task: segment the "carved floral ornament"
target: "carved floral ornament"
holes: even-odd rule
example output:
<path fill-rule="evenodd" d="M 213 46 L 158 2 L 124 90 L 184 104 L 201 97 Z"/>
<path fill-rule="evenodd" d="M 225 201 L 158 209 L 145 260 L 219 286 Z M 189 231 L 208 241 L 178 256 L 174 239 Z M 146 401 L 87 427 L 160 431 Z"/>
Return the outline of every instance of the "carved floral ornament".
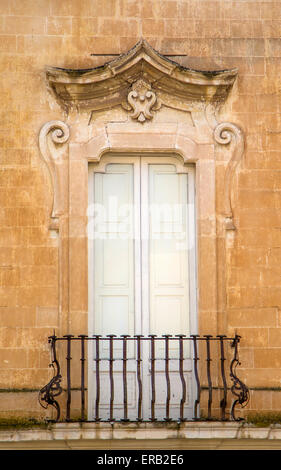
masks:
<path fill-rule="evenodd" d="M 72 111 L 89 114 L 89 121 L 93 126 L 95 113 L 120 106 L 127 111 L 129 121 L 122 124 L 125 130 L 132 123 L 140 127 L 145 123 L 151 127 L 149 132 L 152 132 L 156 114 L 166 107 L 189 113 L 194 124 L 191 138 L 196 146 L 200 140 L 229 149 L 229 158 L 225 176 L 224 215 L 227 229 L 234 229 L 231 193 L 233 175 L 244 150 L 244 140 L 242 131 L 233 122 L 217 123 L 216 112 L 225 101 L 237 76 L 237 69 L 204 72 L 184 67 L 155 51 L 145 40 L 141 40 L 132 49 L 100 67 L 77 70 L 54 67 L 47 67 L 46 74 L 49 89 L 53 96 L 65 112 L 71 116 Z M 53 198 L 50 227 L 58 228 L 60 215 L 62 211 L 60 194 L 63 178 L 61 174 L 64 147 L 69 145 L 69 126 L 61 121 L 51 121 L 42 127 L 39 137 L 39 144 L 41 152 L 49 170 L 51 184 L 53 189 Z M 85 146 L 90 145 L 86 141 Z"/>

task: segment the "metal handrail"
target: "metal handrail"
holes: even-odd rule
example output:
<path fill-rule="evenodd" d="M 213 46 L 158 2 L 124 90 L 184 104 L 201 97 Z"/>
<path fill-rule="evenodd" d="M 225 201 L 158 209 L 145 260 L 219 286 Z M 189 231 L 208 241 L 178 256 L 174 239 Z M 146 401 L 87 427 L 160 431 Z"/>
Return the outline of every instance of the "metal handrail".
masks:
<path fill-rule="evenodd" d="M 90 341 L 94 343 L 95 383 L 95 416 L 94 421 L 115 421 L 114 363 L 120 360 L 122 364 L 123 410 L 122 421 L 142 421 L 143 401 L 144 394 L 141 370 L 143 360 L 142 355 L 142 346 L 149 341 L 150 358 L 149 356 L 151 393 L 150 400 L 150 416 L 149 421 L 156 421 L 156 362 L 160 360 L 165 362 L 163 372 L 166 382 L 165 416 L 159 418 L 165 421 L 186 421 L 184 414 L 184 409 L 187 399 L 187 385 L 184 370 L 184 361 L 192 358 L 193 366 L 193 374 L 196 387 L 196 396 L 193 407 L 193 420 L 204 419 L 208 420 L 212 419 L 213 393 L 218 387 L 223 394 L 219 404 L 220 410 L 220 420 L 225 421 L 227 417 L 228 392 L 231 391 L 234 398 L 229 411 L 229 419 L 236 421 L 243 419 L 236 416 L 236 406 L 246 407 L 249 399 L 249 391 L 247 387 L 237 376 L 236 369 L 240 364 L 238 356 L 238 347 L 240 340 L 240 336 L 230 337 L 223 335 L 211 336 L 187 335 L 150 335 L 146 336 L 140 335 L 131 336 L 127 335 L 109 335 L 105 336 L 97 335 L 90 336 L 84 335 L 66 335 L 59 337 L 54 334 L 48 338 L 51 348 L 51 365 L 54 369 L 54 377 L 39 391 L 39 403 L 45 408 L 51 406 L 56 410 L 56 415 L 53 421 L 58 422 L 61 417 L 61 406 L 58 400 L 59 395 L 63 394 L 61 368 L 57 356 L 57 344 L 66 343 L 66 406 L 65 421 L 71 421 L 72 377 L 71 365 L 72 361 L 72 350 L 71 346 L 73 342 L 80 342 L 80 367 L 81 373 L 79 390 L 81 394 L 81 421 L 86 421 L 86 403 L 85 396 L 86 392 L 85 377 L 86 350 L 85 344 Z M 135 365 L 136 380 L 138 392 L 137 405 L 137 413 L 133 420 L 128 418 L 128 383 L 127 378 L 129 361 L 133 361 Z M 109 387 L 110 391 L 109 410 L 109 418 L 105 419 L 100 416 L 101 378 L 100 364 L 105 361 L 109 364 Z M 179 415 L 176 419 L 170 417 L 171 397 L 171 386 L 172 380 L 170 367 L 171 361 L 178 362 L 178 374 L 181 385 L 181 396 L 179 402 Z M 207 410 L 207 418 L 198 415 L 201 404 L 201 395 L 206 389 L 208 393 Z M 216 381 L 220 380 L 222 386 L 214 387 L 210 364 L 216 360 L 217 370 Z M 227 344 L 233 350 L 232 357 L 229 361 L 229 374 L 226 373 L 226 348 Z M 178 345 L 178 357 L 170 356 L 170 346 L 172 341 L 176 341 Z M 161 340 L 163 344 L 164 357 L 155 357 L 156 346 Z M 114 353 L 114 345 L 122 341 L 122 357 L 117 357 Z M 133 357 L 128 357 L 128 345 L 131 341 L 135 343 L 135 353 Z M 192 357 L 184 354 L 184 345 L 188 341 L 192 346 Z M 108 343 L 109 354 L 107 358 L 101 354 L 101 344 Z M 213 358 L 211 354 L 211 343 L 218 345 L 218 357 Z M 201 345 L 205 343 L 205 348 L 199 353 Z M 227 379 L 231 380 L 231 388 L 227 383 Z"/>

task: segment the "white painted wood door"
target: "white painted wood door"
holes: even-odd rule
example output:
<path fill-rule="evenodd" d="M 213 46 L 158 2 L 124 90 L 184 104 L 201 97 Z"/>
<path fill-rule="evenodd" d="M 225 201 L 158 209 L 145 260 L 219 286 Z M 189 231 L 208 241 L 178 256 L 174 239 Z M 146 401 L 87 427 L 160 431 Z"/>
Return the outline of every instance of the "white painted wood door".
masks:
<path fill-rule="evenodd" d="M 171 335 L 196 333 L 195 215 L 194 210 L 194 171 L 192 166 L 183 166 L 179 158 L 154 156 L 122 157 L 105 156 L 100 163 L 90 167 L 89 180 L 89 334 L 114 335 Z M 169 415 L 176 420 L 179 416 L 179 405 L 181 398 L 181 382 L 178 363 L 179 341 L 169 341 L 169 364 L 170 396 Z M 165 371 L 165 340 L 156 342 L 155 380 L 156 384 L 155 418 L 165 418 L 167 383 Z M 135 419 L 137 415 L 137 399 L 136 352 L 133 342 L 128 341 L 127 381 L 128 393 L 128 419 Z M 146 341 L 142 351 L 142 384 L 143 388 L 142 417 L 147 421 L 151 416 L 151 381 L 150 344 Z M 101 419 L 110 419 L 109 405 L 111 388 L 107 361 L 100 361 L 100 370 L 102 397 L 99 404 Z M 114 365 L 114 419 L 123 419 L 123 384 L 122 361 L 115 360 Z M 185 407 L 185 417 L 190 417 L 192 405 L 192 363 L 188 344 L 186 344 L 184 370 L 187 387 L 187 399 Z M 94 419 L 95 389 L 95 361 L 89 360 L 89 419 Z M 118 341 L 114 347 L 114 355 L 117 359 L 122 357 L 122 341 Z M 104 346 L 100 352 L 102 358 L 109 357 L 108 347 Z M 90 357 L 94 358 L 94 351 L 89 348 Z"/>

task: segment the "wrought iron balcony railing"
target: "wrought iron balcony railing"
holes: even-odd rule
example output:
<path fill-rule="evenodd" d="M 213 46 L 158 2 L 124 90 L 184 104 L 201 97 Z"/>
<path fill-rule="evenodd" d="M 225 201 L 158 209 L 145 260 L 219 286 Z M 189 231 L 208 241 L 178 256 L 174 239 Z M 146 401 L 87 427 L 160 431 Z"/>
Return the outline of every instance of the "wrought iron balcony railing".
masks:
<path fill-rule="evenodd" d="M 66 335 L 60 338 L 54 335 L 49 338 L 52 357 L 51 365 L 54 369 L 53 378 L 39 391 L 39 402 L 45 409 L 50 405 L 54 411 L 52 421 L 142 421 L 159 421 L 218 420 L 240 420 L 242 416 L 237 416 L 237 405 L 246 406 L 249 398 L 248 387 L 237 377 L 236 368 L 240 364 L 238 356 L 239 335 L 232 338 L 222 335 L 217 336 L 181 335 L 148 336 L 110 335 L 106 336 Z"/>

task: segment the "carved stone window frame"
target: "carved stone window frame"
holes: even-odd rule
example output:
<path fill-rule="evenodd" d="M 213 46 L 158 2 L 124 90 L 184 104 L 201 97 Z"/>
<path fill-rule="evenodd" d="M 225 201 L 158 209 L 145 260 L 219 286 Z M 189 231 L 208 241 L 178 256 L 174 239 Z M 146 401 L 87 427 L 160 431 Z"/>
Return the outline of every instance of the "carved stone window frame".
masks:
<path fill-rule="evenodd" d="M 41 128 L 39 136 L 39 148 L 49 171 L 52 194 L 49 229 L 58 235 L 59 255 L 59 290 L 60 334 L 87 334 L 88 324 L 88 256 L 87 252 L 88 162 L 98 162 L 106 153 L 138 154 L 143 153 L 180 156 L 184 163 L 193 163 L 196 168 L 196 193 L 198 272 L 198 320 L 200 333 L 217 334 L 226 332 L 225 311 L 226 307 L 225 272 L 226 232 L 235 229 L 232 206 L 232 182 L 235 169 L 244 152 L 244 140 L 242 131 L 235 124 L 227 122 L 217 123 L 216 111 L 225 102 L 237 75 L 237 69 L 208 72 L 197 71 L 183 67 L 156 52 L 146 41 L 142 40 L 127 53 L 101 67 L 84 70 L 72 70 L 48 67 L 46 73 L 48 87 L 66 115 L 66 123 L 60 120 L 48 122 Z M 224 167 L 224 189 L 218 196 L 216 190 L 216 162 L 218 148 L 224 149 L 222 163 Z M 169 120 L 171 110 L 180 117 L 173 121 Z"/>

